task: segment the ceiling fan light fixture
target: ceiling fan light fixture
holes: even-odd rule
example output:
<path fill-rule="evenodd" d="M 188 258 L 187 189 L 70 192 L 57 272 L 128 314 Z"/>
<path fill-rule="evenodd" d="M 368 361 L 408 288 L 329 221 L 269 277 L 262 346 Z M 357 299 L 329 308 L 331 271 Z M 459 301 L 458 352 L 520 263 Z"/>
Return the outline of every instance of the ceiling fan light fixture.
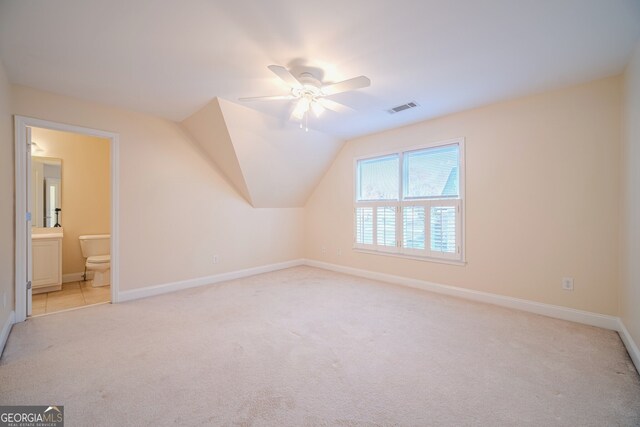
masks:
<path fill-rule="evenodd" d="M 314 99 L 314 100 L 311 104 L 311 108 L 315 116 L 319 118 L 321 116 L 325 109 L 318 101 Z"/>
<path fill-rule="evenodd" d="M 303 98 L 300 98 L 292 114 L 293 117 L 299 120 L 302 120 L 305 114 L 306 114 L 310 107 L 310 102 L 309 98 L 305 97 L 301 97 Z"/>

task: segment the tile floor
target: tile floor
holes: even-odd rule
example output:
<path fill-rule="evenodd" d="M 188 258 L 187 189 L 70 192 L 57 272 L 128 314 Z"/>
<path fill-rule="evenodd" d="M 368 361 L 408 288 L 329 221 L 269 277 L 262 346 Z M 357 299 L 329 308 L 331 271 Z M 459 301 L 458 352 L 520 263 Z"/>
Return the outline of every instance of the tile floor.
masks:
<path fill-rule="evenodd" d="M 93 288 L 89 282 L 71 282 L 62 284 L 62 290 L 51 292 L 33 295 L 32 304 L 32 316 L 55 312 L 87 305 L 110 301 L 110 286 L 97 287 Z"/>

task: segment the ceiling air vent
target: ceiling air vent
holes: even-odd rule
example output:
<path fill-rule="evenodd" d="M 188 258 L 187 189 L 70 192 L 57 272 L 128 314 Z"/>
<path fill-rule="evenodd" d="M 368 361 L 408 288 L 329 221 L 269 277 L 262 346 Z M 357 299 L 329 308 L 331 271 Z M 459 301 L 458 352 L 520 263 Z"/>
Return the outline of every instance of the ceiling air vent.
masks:
<path fill-rule="evenodd" d="M 417 107 L 419 105 L 414 101 L 408 103 L 394 107 L 388 110 L 387 110 L 389 114 L 393 114 L 409 109 Z"/>

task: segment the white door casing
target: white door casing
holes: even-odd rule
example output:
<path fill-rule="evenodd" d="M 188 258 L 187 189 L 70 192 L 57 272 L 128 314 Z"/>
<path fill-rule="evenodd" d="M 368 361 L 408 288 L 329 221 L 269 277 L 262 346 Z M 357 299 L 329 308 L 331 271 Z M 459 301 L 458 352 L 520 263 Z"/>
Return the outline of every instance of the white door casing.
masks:
<path fill-rule="evenodd" d="M 31 296 L 27 289 L 28 273 L 31 274 L 31 220 L 27 218 L 28 207 L 31 203 L 28 198 L 30 191 L 28 185 L 31 179 L 30 160 L 30 148 L 25 141 L 30 141 L 30 128 L 34 127 L 76 133 L 110 139 L 111 222 L 111 270 L 111 302 L 116 304 L 119 300 L 119 150 L 119 135 L 116 133 L 17 115 L 14 117 L 15 131 L 15 215 L 16 221 L 15 234 L 15 322 L 23 322 L 30 312 Z"/>
<path fill-rule="evenodd" d="M 32 313 L 32 275 L 33 271 L 32 256 L 32 207 L 30 190 L 32 189 L 31 182 L 31 155 L 32 133 L 31 127 L 26 127 L 26 139 L 24 142 L 26 145 L 26 171 L 25 175 L 27 180 L 26 187 L 27 190 L 23 196 L 26 204 L 26 210 L 24 213 L 26 221 L 26 273 L 26 313 L 29 317 Z"/>

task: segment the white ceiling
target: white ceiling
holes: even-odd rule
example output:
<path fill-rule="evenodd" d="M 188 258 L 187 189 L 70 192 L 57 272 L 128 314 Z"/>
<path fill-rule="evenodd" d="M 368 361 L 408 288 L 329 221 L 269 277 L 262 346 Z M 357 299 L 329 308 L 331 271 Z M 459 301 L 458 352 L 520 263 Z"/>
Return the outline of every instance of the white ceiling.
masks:
<path fill-rule="evenodd" d="M 315 2 L 292 0 L 177 1 L 173 0 L 2 0 L 0 7 L 0 55 L 12 83 L 144 112 L 179 121 L 197 111 L 216 96 L 235 102 L 241 97 L 287 93 L 287 88 L 266 68 L 269 64 L 314 66 L 325 70 L 324 81 L 336 81 L 363 74 L 372 80 L 371 87 L 333 98 L 356 109 L 357 113 L 343 114 L 328 112 L 309 126 L 345 139 L 508 98 L 621 73 L 640 34 L 640 0 L 394 0 L 328 0 Z M 287 101 L 244 104 L 286 121 L 290 110 Z M 410 101 L 418 101 L 420 108 L 388 116 L 386 109 Z"/>

